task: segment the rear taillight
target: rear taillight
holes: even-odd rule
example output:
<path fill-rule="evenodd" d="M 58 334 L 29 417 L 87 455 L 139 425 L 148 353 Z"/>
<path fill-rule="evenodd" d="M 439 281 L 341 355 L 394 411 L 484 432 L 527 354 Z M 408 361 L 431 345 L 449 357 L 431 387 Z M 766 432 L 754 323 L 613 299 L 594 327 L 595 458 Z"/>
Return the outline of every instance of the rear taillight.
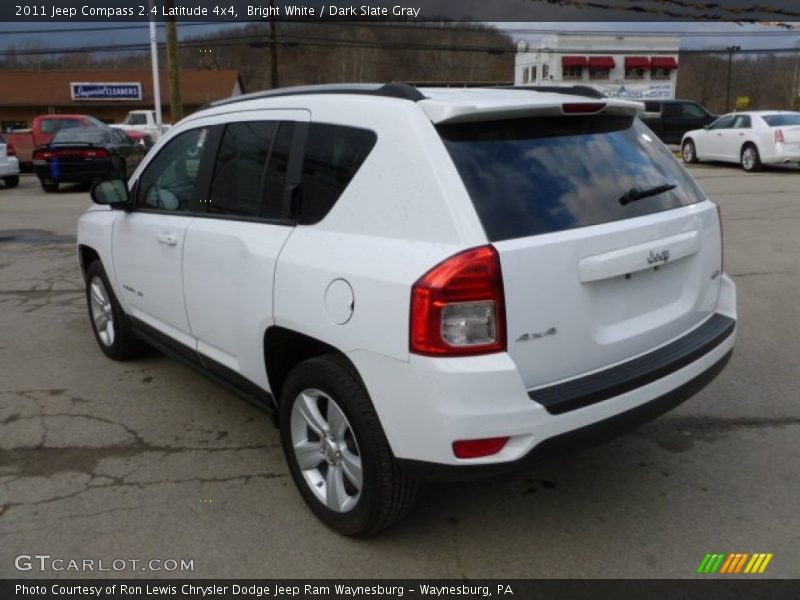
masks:
<path fill-rule="evenodd" d="M 444 261 L 423 275 L 412 287 L 410 323 L 410 351 L 419 354 L 435 356 L 462 356 L 500 352 L 506 350 L 505 316 L 502 278 L 499 257 L 494 247 L 488 245 L 463 251 Z"/>
<path fill-rule="evenodd" d="M 104 149 L 58 149 L 36 150 L 33 155 L 33 160 L 68 159 L 86 159 L 107 158 L 111 155 Z"/>
<path fill-rule="evenodd" d="M 48 150 L 35 150 L 33 154 L 33 160 L 48 160 L 55 157 L 55 152 Z"/>
<path fill-rule="evenodd" d="M 7 144 L 6 148 L 6 152 L 7 156 L 13 157 L 16 156 L 16 151 L 13 145 L 9 144 Z"/>
<path fill-rule="evenodd" d="M 785 141 L 784 135 L 781 129 L 776 129 L 774 133 L 774 137 L 775 143 L 784 143 Z"/>

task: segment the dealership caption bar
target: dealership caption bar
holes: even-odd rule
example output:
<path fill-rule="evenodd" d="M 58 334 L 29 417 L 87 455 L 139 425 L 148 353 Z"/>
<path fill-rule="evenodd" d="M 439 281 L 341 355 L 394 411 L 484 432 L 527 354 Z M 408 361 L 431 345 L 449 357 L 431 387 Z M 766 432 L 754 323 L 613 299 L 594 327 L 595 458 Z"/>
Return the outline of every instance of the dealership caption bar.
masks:
<path fill-rule="evenodd" d="M 776 600 L 796 600 L 798 593 L 798 580 L 780 579 L 755 579 L 741 580 L 704 578 L 674 580 L 594 580 L 590 579 L 568 580 L 333 580 L 181 580 L 177 579 L 103 580 L 0 580 L 0 598 L 7 600 L 34 598 L 42 600 L 75 600 L 89 598 L 107 600 L 163 598 L 209 600 L 283 598 L 314 600 L 346 598 L 364 599 L 375 598 L 439 598 L 443 599 L 516 598 L 527 600 L 553 600 L 557 599 L 582 600 L 609 598 L 645 600 L 650 598 L 659 599 L 672 597 L 684 600 L 743 600 L 754 598 Z"/>
<path fill-rule="evenodd" d="M 268 18 L 273 20 L 326 19 L 353 21 L 379 20 L 383 21 L 432 20 L 446 19 L 472 21 L 672 21 L 679 19 L 702 21 L 799 21 L 800 13 L 796 0 L 774 0 L 755 4 L 750 0 L 718 0 L 714 3 L 653 0 L 640 0 L 636 2 L 620 2 L 616 0 L 596 0 L 592 2 L 565 2 L 505 0 L 493 0 L 489 2 L 463 2 L 452 0 L 370 0 L 366 2 L 355 2 L 320 0 L 276 0 L 273 4 L 268 0 L 175 0 L 173 7 L 166 7 L 164 0 L 155 0 L 151 8 L 150 0 L 119 0 L 111 4 L 106 0 L 11 0 L 0 2 L 0 21 L 48 22 L 91 21 L 147 21 L 152 17 L 160 21 L 173 16 L 185 21 L 255 21 Z"/>

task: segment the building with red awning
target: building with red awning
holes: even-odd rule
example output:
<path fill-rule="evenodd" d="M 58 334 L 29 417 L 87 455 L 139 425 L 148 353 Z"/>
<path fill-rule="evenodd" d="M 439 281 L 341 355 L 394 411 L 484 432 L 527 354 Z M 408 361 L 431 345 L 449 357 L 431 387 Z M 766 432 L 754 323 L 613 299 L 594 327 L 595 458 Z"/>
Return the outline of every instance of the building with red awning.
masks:
<path fill-rule="evenodd" d="M 679 35 L 642 34 L 622 35 L 575 33 L 559 33 L 546 36 L 535 46 L 523 41 L 519 42 L 515 62 L 515 85 L 589 85 L 610 96 L 638 99 L 663 98 L 674 98 L 679 68 L 678 56 L 680 45 Z"/>

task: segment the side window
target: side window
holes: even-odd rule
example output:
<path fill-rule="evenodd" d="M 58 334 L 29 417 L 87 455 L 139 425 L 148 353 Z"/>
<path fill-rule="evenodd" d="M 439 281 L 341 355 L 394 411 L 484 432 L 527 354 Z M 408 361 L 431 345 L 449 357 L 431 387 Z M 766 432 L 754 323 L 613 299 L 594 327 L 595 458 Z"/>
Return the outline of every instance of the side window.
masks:
<path fill-rule="evenodd" d="M 373 131 L 358 128 L 318 123 L 311 123 L 309 127 L 302 172 L 301 187 L 302 195 L 300 215 L 298 221 L 302 224 L 313 224 L 323 219 L 331 209 L 352 179 L 376 143 L 377 137 Z"/>
<path fill-rule="evenodd" d="M 283 216 L 283 203 L 285 183 L 294 131 L 294 123 L 288 122 L 281 123 L 270 153 L 269 162 L 265 178 L 263 199 L 259 216 L 267 218 L 279 218 Z"/>
<path fill-rule="evenodd" d="M 699 106 L 695 104 L 691 103 L 683 104 L 683 109 L 684 117 L 688 119 L 703 119 L 707 117 L 707 113 Z"/>
<path fill-rule="evenodd" d="M 168 142 L 148 166 L 138 181 L 137 207 L 172 211 L 183 211 L 188 210 L 193 194 L 203 151 L 208 135 L 206 127 L 182 133 Z"/>
<path fill-rule="evenodd" d="M 749 116 L 744 115 L 740 115 L 736 117 L 732 126 L 733 128 L 742 129 L 747 129 L 751 128 L 751 120 Z"/>
<path fill-rule="evenodd" d="M 260 199 L 264 183 L 265 167 L 277 126 L 275 122 L 247 122 L 227 124 L 222 140 L 215 164 L 207 210 L 209 213 L 253 217 L 258 216 Z"/>
<path fill-rule="evenodd" d="M 722 129 L 726 129 L 731 128 L 734 118 L 733 116 L 724 116 L 715 121 L 710 125 L 709 129 L 715 130 Z"/>
<path fill-rule="evenodd" d="M 661 104 L 658 102 L 649 101 L 645 101 L 645 111 L 648 112 L 660 112 L 661 108 Z"/>
<path fill-rule="evenodd" d="M 682 110 L 681 105 L 677 104 L 664 104 L 662 109 L 662 113 L 664 117 L 671 118 L 682 118 Z"/>

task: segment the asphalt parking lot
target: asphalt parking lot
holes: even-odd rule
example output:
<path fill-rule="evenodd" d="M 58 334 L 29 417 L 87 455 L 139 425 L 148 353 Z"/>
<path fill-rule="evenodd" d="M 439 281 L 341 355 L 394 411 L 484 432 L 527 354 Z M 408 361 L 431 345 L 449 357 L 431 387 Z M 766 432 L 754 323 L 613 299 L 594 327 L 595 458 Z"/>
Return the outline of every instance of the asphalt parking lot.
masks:
<path fill-rule="evenodd" d="M 543 463 L 532 470 L 486 482 L 426 487 L 409 517 L 398 526 L 366 541 L 347 539 L 328 531 L 306 508 L 291 482 L 271 418 L 180 364 L 155 352 L 130 363 L 116 363 L 104 358 L 91 335 L 74 248 L 76 219 L 90 202 L 86 189 L 70 187 L 57 194 L 43 194 L 34 177 L 26 176 L 17 190 L 0 189 L 0 577 L 104 575 L 101 573 L 16 571 L 13 558 L 21 554 L 46 554 L 63 559 L 193 559 L 192 572 L 144 573 L 129 569 L 109 576 L 267 577 L 443 577 L 451 578 L 692 577 L 706 552 L 774 552 L 764 577 L 800 577 L 800 393 L 800 234 L 800 169 L 794 166 L 747 175 L 735 166 L 701 165 L 690 169 L 709 195 L 721 205 L 724 219 L 725 267 L 737 282 L 740 320 L 737 346 L 727 370 L 697 397 L 649 425 L 605 445 Z"/>

